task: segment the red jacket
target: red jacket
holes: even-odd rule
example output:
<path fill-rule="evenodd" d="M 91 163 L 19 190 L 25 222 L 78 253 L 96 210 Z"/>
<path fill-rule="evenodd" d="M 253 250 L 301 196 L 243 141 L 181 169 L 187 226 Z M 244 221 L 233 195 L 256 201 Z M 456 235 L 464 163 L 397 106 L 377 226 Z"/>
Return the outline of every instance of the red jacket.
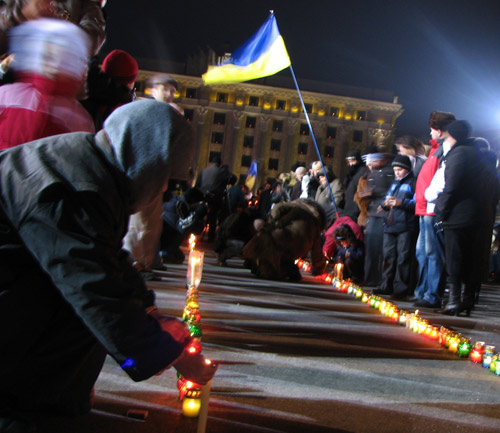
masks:
<path fill-rule="evenodd" d="M 328 257 L 334 257 L 336 250 L 336 240 L 334 234 L 336 228 L 343 224 L 347 224 L 352 230 L 356 238 L 361 241 L 364 241 L 363 233 L 359 225 L 351 218 L 347 216 L 343 216 L 335 220 L 335 222 L 329 227 L 325 233 L 325 240 L 323 246 L 323 253 Z"/>
<path fill-rule="evenodd" d="M 430 140 L 431 150 L 428 157 L 424 163 L 417 178 L 415 190 L 415 215 L 419 216 L 430 215 L 434 215 L 434 213 L 427 213 L 426 206 L 427 208 L 427 202 L 424 195 L 426 190 L 430 184 L 439 166 L 439 159 L 434 154 L 440 144 L 435 140 Z"/>
<path fill-rule="evenodd" d="M 16 146 L 23 143 L 58 134 L 73 132 L 94 132 L 93 120 L 76 98 L 79 89 L 82 81 L 66 78 L 50 79 L 44 76 L 36 74 L 20 74 L 15 83 L 0 86 L 0 150 Z"/>

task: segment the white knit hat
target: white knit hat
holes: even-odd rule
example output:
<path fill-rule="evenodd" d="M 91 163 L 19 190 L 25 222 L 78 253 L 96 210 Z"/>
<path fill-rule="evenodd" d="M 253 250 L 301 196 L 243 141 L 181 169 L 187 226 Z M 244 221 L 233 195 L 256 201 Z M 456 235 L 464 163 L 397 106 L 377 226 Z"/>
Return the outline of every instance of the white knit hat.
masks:
<path fill-rule="evenodd" d="M 75 78 L 82 78 L 86 72 L 90 50 L 90 38 L 84 30 L 72 23 L 57 19 L 44 18 L 35 20 L 29 20 L 11 29 L 9 36 L 9 52 L 15 56 L 11 67 L 14 71 L 23 72 L 32 72 L 51 77 L 58 75 L 63 75 Z"/>

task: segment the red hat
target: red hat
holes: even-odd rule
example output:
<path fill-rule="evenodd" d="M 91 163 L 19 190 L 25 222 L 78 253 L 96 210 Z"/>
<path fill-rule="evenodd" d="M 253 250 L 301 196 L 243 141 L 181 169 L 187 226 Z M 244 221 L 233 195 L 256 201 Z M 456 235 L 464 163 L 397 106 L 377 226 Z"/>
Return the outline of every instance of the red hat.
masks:
<path fill-rule="evenodd" d="M 126 85 L 133 83 L 136 80 L 138 72 L 138 65 L 136 60 L 128 53 L 122 50 L 115 49 L 106 56 L 102 64 L 102 71 L 120 83 Z"/>

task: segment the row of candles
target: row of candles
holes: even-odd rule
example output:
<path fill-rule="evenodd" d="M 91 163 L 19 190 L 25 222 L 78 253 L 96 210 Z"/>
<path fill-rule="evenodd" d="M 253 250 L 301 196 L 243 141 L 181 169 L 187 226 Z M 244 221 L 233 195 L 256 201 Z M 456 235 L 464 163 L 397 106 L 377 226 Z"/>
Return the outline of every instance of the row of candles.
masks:
<path fill-rule="evenodd" d="M 189 250 L 187 276 L 186 286 L 187 290 L 186 295 L 186 300 L 182 318 L 186 324 L 192 338 L 192 342 L 187 350 L 190 355 L 202 352 L 201 339 L 202 335 L 200 323 L 201 319 L 199 308 L 199 300 L 198 287 L 201 281 L 203 266 L 204 253 L 196 250 L 196 237 L 192 234 L 188 240 Z M 178 374 L 177 386 L 179 393 L 179 398 L 182 402 L 182 412 L 185 417 L 197 417 L 200 412 L 201 406 L 202 386 L 189 380 Z"/>
<path fill-rule="evenodd" d="M 480 364 L 500 377 L 500 353 L 496 351 L 496 347 L 479 341 L 472 344 L 470 339 L 455 331 L 442 326 L 438 327 L 433 325 L 419 315 L 419 309 L 412 313 L 398 308 L 395 304 L 376 295 L 364 292 L 362 288 L 348 279 L 343 280 L 343 263 L 338 263 L 334 265 L 332 273 L 325 273 L 320 277 L 325 282 L 332 285 L 334 289 L 352 296 L 389 318 L 393 323 L 404 326 L 413 332 L 435 341 L 444 348 L 462 358 L 470 358 L 471 362 Z M 305 272 L 310 271 L 311 265 L 306 261 L 297 259 L 296 264 Z"/>

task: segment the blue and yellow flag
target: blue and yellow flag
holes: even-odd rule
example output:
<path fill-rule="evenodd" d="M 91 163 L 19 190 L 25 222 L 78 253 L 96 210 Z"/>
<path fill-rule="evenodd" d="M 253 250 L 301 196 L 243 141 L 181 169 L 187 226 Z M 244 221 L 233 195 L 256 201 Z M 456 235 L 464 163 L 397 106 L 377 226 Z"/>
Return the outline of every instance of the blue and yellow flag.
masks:
<path fill-rule="evenodd" d="M 257 173 L 257 162 L 254 160 L 251 164 L 249 168 L 247 176 L 245 181 L 245 185 L 247 186 L 249 190 L 252 190 L 255 184 Z"/>
<path fill-rule="evenodd" d="M 217 66 L 209 66 L 207 72 L 202 75 L 203 80 L 206 85 L 217 84 L 224 84 L 237 83 L 272 75 L 290 66 L 291 63 L 282 37 L 279 32 L 275 16 L 272 12 L 269 17 L 256 33 L 245 43 L 236 50 L 227 62 Z"/>

